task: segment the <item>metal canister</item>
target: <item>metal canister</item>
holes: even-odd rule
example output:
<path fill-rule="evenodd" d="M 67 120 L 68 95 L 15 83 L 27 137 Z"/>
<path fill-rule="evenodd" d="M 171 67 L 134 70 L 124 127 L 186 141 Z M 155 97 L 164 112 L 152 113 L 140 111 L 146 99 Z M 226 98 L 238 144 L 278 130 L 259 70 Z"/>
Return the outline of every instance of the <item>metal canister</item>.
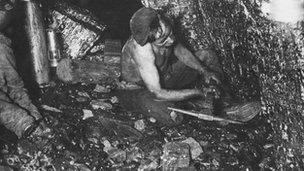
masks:
<path fill-rule="evenodd" d="M 24 21 L 25 41 L 27 49 L 26 52 L 26 56 L 29 60 L 31 64 L 30 64 L 32 75 L 34 79 L 39 85 L 44 84 L 49 82 L 49 63 L 48 59 L 46 42 L 45 33 L 44 22 L 42 14 L 41 5 L 37 1 L 33 0 L 22 0 L 21 3 L 23 9 L 22 10 L 25 16 Z"/>
<path fill-rule="evenodd" d="M 58 65 L 58 61 L 59 61 L 61 57 L 60 48 L 58 42 L 56 33 L 54 29 L 50 28 L 49 28 L 46 30 L 47 34 L 48 50 L 48 57 L 50 62 L 50 66 L 53 67 L 57 67 Z"/>

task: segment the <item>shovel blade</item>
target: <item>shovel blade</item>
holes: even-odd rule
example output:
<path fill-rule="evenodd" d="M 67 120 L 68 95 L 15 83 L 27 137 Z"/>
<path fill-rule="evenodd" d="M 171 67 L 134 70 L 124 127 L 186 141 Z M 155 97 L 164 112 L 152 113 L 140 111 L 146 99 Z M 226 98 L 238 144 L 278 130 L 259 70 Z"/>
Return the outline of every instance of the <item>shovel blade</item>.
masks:
<path fill-rule="evenodd" d="M 224 110 L 227 119 L 233 120 L 241 122 L 247 122 L 251 120 L 257 115 L 261 112 L 261 103 L 256 101 L 257 102 L 252 102 L 244 103 L 236 105 L 235 105 Z"/>

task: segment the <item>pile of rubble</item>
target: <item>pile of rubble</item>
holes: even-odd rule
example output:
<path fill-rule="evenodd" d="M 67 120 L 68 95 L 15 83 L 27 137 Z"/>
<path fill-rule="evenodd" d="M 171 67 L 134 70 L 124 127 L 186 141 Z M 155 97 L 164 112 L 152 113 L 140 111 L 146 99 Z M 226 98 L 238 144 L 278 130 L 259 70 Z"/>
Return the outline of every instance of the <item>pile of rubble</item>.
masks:
<path fill-rule="evenodd" d="M 41 101 L 43 113 L 53 133 L 43 137 L 24 140 L 18 143 L 17 148 L 7 145 L 2 150 L 3 157 L 0 162 L 13 168 L 33 170 L 86 170 L 124 169 L 151 170 L 155 169 L 172 170 L 182 169 L 191 170 L 210 170 L 231 169 L 235 170 L 244 169 L 271 168 L 271 154 L 273 147 L 269 126 L 262 118 L 258 118 L 245 125 L 233 125 L 223 126 L 216 123 L 189 118 L 181 125 L 174 127 L 160 127 L 154 118 L 147 118 L 142 115 L 136 115 L 122 107 L 115 93 L 117 88 L 133 88 L 121 83 L 110 85 L 88 84 L 75 84 L 71 85 L 61 84 L 43 89 L 43 97 Z"/>

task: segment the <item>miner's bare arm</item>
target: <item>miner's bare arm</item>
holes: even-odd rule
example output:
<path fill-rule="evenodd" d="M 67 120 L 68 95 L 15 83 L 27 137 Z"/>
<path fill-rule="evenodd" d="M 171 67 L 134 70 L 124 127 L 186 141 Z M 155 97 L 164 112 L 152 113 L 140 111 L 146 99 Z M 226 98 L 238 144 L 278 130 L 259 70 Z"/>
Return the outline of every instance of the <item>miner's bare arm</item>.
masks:
<path fill-rule="evenodd" d="M 209 83 L 211 78 L 215 80 L 218 83 L 220 83 L 220 81 L 218 77 L 215 73 L 209 71 L 207 67 L 202 63 L 193 55 L 191 51 L 190 51 L 185 47 L 182 44 L 178 43 L 174 48 L 174 53 L 176 57 L 189 67 L 194 69 L 198 71 L 202 74 L 204 75 L 205 79 L 206 82 Z"/>
<path fill-rule="evenodd" d="M 147 44 L 144 46 L 138 46 L 134 47 L 136 48 L 134 56 L 135 61 L 138 66 L 140 74 L 146 86 L 149 90 L 150 91 L 155 94 L 158 99 L 172 101 L 178 101 L 186 99 L 197 96 L 201 96 L 203 95 L 201 91 L 197 89 L 189 89 L 175 90 L 171 90 L 163 89 L 160 84 L 160 79 L 158 71 L 156 66 L 155 65 L 155 57 L 152 48 L 151 44 Z"/>

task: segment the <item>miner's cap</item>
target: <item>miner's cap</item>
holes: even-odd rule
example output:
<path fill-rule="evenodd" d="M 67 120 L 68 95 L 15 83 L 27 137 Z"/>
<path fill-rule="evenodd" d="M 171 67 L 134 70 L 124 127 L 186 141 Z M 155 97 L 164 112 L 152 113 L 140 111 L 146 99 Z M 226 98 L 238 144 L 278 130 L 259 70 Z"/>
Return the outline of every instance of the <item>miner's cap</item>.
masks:
<path fill-rule="evenodd" d="M 137 43 L 141 45 L 142 46 L 146 44 L 150 31 L 150 26 L 153 20 L 154 20 L 158 17 L 157 15 L 157 11 L 151 8 L 149 8 L 143 7 L 134 13 L 130 21 L 130 27 L 133 37 Z"/>

